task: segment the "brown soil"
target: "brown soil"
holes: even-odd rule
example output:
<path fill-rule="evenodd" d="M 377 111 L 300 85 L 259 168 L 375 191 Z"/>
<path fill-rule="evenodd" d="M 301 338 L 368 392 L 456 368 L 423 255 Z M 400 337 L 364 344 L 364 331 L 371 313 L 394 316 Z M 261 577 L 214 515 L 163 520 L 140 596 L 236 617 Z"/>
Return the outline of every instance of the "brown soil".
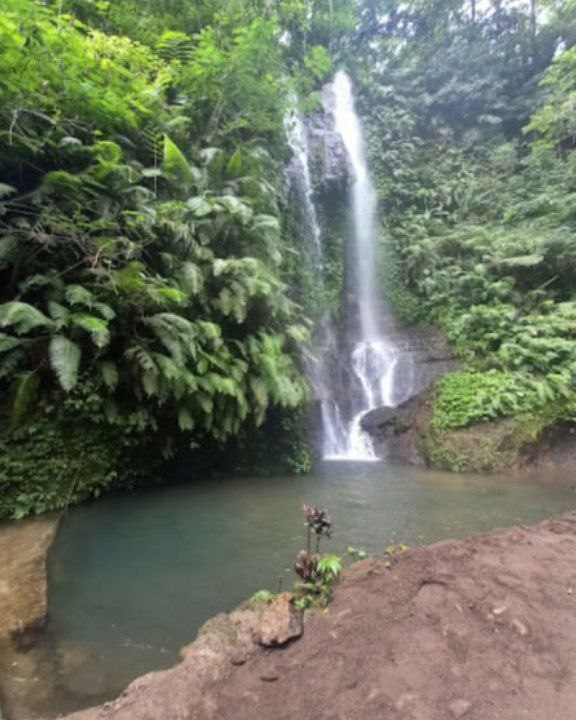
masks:
<path fill-rule="evenodd" d="M 381 561 L 367 560 L 351 568 L 338 588 L 328 612 L 307 614 L 304 636 L 283 649 L 270 650 L 255 646 L 220 659 L 211 672 L 198 673 L 198 665 L 183 663 L 173 670 L 151 674 L 133 684 L 121 699 L 105 707 L 74 716 L 88 720 L 447 720 L 570 720 L 576 717 L 576 512 L 532 527 L 494 532 L 462 542 L 450 541 L 405 552 L 389 568 Z"/>

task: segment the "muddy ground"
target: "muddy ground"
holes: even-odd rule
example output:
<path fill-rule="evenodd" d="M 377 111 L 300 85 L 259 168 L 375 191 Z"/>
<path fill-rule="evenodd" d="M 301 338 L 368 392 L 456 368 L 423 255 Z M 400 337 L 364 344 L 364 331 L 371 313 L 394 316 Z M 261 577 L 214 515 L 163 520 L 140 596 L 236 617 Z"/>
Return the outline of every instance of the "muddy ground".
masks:
<path fill-rule="evenodd" d="M 463 542 L 451 541 L 407 551 L 389 568 L 380 561 L 366 560 L 350 570 L 339 586 L 328 612 L 307 615 L 303 637 L 282 649 L 266 649 L 246 645 L 228 633 L 226 652 L 222 652 L 223 635 L 204 633 L 201 652 L 187 652 L 184 662 L 172 670 L 150 674 L 132 684 L 121 699 L 104 707 L 72 716 L 77 720 L 319 720 L 536 720 L 570 720 L 576 717 L 576 512 L 534 526 L 493 532 Z"/>

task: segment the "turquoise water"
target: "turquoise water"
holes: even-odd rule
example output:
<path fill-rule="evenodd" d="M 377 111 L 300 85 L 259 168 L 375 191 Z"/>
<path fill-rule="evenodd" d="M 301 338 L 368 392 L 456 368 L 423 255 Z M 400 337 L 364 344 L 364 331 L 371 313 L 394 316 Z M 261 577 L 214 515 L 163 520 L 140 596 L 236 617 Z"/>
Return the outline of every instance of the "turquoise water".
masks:
<path fill-rule="evenodd" d="M 259 478 L 251 477 L 209 481 L 107 498 L 70 511 L 62 522 L 49 564 L 49 624 L 45 642 L 51 661 L 51 698 L 42 709 L 51 714 L 91 705 L 116 695 L 131 679 L 150 670 L 169 666 L 177 660 L 179 648 L 193 640 L 200 625 L 210 616 L 229 609 L 261 588 L 290 588 L 293 582 L 290 568 L 296 554 L 306 541 L 300 508 L 303 501 L 326 508 L 335 522 L 334 538 L 324 548 L 341 554 L 349 545 L 379 554 L 391 543 L 421 544 L 519 523 L 531 523 L 573 507 L 576 503 L 575 491 L 566 486 L 507 477 L 485 477 L 456 475 L 376 463 L 361 464 L 325 463 L 314 474 L 303 477 Z"/>

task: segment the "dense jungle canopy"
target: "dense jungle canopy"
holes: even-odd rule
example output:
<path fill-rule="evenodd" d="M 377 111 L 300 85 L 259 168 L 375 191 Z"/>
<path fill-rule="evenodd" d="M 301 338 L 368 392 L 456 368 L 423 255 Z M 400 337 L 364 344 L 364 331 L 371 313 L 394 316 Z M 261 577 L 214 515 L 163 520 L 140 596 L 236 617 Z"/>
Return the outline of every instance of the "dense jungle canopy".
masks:
<path fill-rule="evenodd" d="M 355 77 L 382 219 L 381 285 L 404 320 L 440 324 L 465 366 L 439 380 L 433 421 L 441 431 L 508 414 L 518 416 L 533 429 L 574 417 L 576 396 L 576 4 L 573 0 L 406 0 L 3 0 L 0 14 L 0 512 L 6 518 L 56 508 L 147 477 L 160 462 L 191 448 L 246 447 L 282 435 L 281 451 L 296 470 L 307 467 L 301 413 L 312 398 L 301 367 L 319 309 L 303 268 L 301 240 L 288 211 L 282 172 L 290 156 L 284 118 L 295 97 L 304 113 L 317 111 L 322 87 L 341 64 Z M 325 266 L 331 297 L 341 293 L 340 257 L 327 256 Z"/>

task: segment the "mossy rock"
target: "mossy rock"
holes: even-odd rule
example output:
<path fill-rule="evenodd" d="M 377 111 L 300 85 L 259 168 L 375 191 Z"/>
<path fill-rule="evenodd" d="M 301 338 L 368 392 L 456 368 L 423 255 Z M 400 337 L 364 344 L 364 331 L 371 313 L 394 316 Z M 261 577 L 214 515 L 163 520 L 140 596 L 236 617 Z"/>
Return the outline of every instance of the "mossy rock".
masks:
<path fill-rule="evenodd" d="M 459 472 L 479 472 L 492 473 L 506 471 L 518 466 L 532 445 L 538 440 L 546 426 L 546 422 L 540 417 L 524 415 L 480 423 L 461 429 L 444 432 L 433 431 L 429 426 L 422 440 L 422 446 L 427 463 L 434 467 Z"/>

